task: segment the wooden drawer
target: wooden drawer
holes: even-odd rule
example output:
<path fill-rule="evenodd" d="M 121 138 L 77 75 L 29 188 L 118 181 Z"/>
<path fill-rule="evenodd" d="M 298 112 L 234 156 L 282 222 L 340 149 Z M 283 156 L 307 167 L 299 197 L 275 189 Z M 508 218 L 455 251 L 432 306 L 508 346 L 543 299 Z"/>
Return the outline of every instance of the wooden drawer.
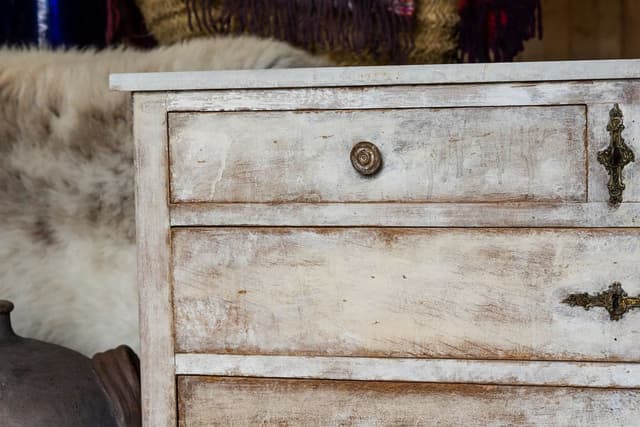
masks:
<path fill-rule="evenodd" d="M 172 267 L 174 288 L 175 342 L 176 352 L 339 356 L 556 360 L 640 361 L 638 349 L 640 311 L 631 311 L 618 321 L 611 321 L 606 309 L 573 307 L 561 302 L 571 293 L 589 292 L 596 295 L 618 280 L 630 295 L 640 294 L 639 229 L 438 229 L 366 228 L 245 228 L 174 229 L 172 233 Z"/>
<path fill-rule="evenodd" d="M 203 377 L 178 377 L 178 413 L 179 425 L 185 427 L 212 426 L 401 426 L 636 426 L 640 417 L 640 390 L 605 390 L 576 388 L 494 386 L 380 382 L 289 380 Z"/>
<path fill-rule="evenodd" d="M 169 113 L 170 181 L 172 202 L 443 202 L 552 201 L 585 202 L 587 197 L 586 110 L 584 106 L 563 106 L 460 108 L 385 109 L 374 110 L 178 113 Z M 370 141 L 376 145 L 382 156 L 382 170 L 368 180 L 356 171 L 350 162 L 350 151 L 358 141 Z"/>

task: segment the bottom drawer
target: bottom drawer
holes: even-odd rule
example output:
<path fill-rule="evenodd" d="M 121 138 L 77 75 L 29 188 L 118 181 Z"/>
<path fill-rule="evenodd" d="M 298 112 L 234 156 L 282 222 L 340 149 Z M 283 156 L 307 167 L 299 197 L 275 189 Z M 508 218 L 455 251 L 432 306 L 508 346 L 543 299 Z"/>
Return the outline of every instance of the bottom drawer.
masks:
<path fill-rule="evenodd" d="M 214 377 L 178 377 L 179 426 L 235 426 L 254 425 L 301 426 L 402 426 L 406 425 L 471 426 L 523 426 L 538 425 L 553 426 L 586 425 L 626 426 L 637 425 L 640 421 L 640 390 L 470 385 L 353 381 L 298 380 Z"/>

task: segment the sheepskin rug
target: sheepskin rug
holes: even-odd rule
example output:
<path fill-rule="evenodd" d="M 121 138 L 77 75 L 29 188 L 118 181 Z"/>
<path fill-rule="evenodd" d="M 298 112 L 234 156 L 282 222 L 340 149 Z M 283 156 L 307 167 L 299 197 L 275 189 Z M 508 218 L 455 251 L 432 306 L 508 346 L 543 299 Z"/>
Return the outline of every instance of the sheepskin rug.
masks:
<path fill-rule="evenodd" d="M 99 51 L 53 51 L 0 49 L 0 299 L 10 299 L 17 305 L 12 315 L 14 328 L 18 334 L 66 346 L 89 355 L 124 343 L 139 351 L 133 188 L 132 114 L 129 95 L 108 90 L 108 74 L 115 72 L 170 71 L 281 68 L 324 65 L 324 61 L 283 43 L 246 37 L 225 37 L 196 40 L 146 52 L 122 49 Z"/>

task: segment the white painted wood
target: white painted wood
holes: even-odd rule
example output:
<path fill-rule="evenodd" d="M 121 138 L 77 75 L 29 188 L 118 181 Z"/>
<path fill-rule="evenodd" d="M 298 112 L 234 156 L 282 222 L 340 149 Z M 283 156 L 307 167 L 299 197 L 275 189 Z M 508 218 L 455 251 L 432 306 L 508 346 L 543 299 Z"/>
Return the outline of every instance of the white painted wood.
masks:
<path fill-rule="evenodd" d="M 551 201 L 586 201 L 586 177 L 585 110 L 583 106 L 548 107 L 427 109 L 359 111 L 224 113 L 218 114 L 181 113 L 169 114 L 171 202 L 368 202 L 372 201 L 431 202 L 468 202 L 518 200 Z M 382 153 L 383 169 L 373 177 L 364 177 L 355 170 L 350 161 L 350 150 L 359 141 L 372 141 Z"/>
<path fill-rule="evenodd" d="M 340 109 L 365 109 L 470 107 L 556 105 L 577 105 L 597 103 L 612 104 L 616 102 L 623 104 L 637 103 L 640 96 L 640 88 L 636 80 L 606 80 L 608 81 L 527 83 L 472 84 L 420 86 L 358 87 L 283 89 L 230 91 L 171 92 L 168 96 L 168 106 L 171 111 L 230 111 Z"/>
<path fill-rule="evenodd" d="M 585 310 L 560 303 L 571 292 L 600 292 L 617 280 L 631 296 L 640 294 L 639 232 L 640 196 L 640 173 L 635 163 L 625 168 L 625 203 L 616 209 L 607 205 L 606 173 L 595 157 L 610 142 L 606 127 L 612 105 L 620 102 L 627 128 L 623 136 L 638 156 L 640 127 L 640 60 L 585 62 L 341 68 L 121 75 L 111 76 L 112 88 L 156 92 L 135 95 L 136 180 L 142 347 L 143 422 L 148 426 L 277 424 L 320 425 L 635 425 L 640 418 L 639 391 L 620 387 L 640 388 L 639 309 L 612 323 L 604 309 Z M 362 179 L 351 167 L 348 154 L 353 143 L 369 139 L 382 149 L 385 166 L 373 179 Z"/>
<path fill-rule="evenodd" d="M 136 211 L 138 258 L 138 280 L 140 300 L 142 421 L 144 427 L 176 426 L 176 400 L 174 371 L 173 322 L 169 265 L 170 259 L 168 243 L 170 238 L 167 192 L 168 179 L 167 164 L 166 97 L 161 94 L 134 94 L 134 128 L 136 183 Z"/>
<path fill-rule="evenodd" d="M 624 427 L 637 426 L 640 415 L 640 390 L 611 390 L 580 388 L 530 387 L 338 381 L 289 380 L 189 377 L 180 377 L 178 383 L 180 395 L 180 425 L 194 427 L 249 425 L 274 426 L 290 425 L 311 426 L 464 426 L 475 427 L 498 426 L 591 426 Z"/>
<path fill-rule="evenodd" d="M 183 203 L 170 205 L 171 226 L 360 226 L 427 227 L 637 227 L 640 223 L 640 203 L 625 203 L 615 209 L 605 203 L 531 203 L 297 203 L 275 204 L 235 203 Z"/>
<path fill-rule="evenodd" d="M 259 88 L 361 86 L 466 83 L 481 83 L 521 81 L 525 82 L 640 78 L 640 60 L 606 60 L 602 61 L 569 61 L 514 63 L 464 64 L 422 65 L 370 67 L 331 67 L 304 69 L 285 69 L 149 73 L 125 74 L 111 74 L 110 79 L 110 89 L 129 91 L 166 91 Z"/>
<path fill-rule="evenodd" d="M 629 388 L 640 387 L 640 363 L 567 362 L 478 360 L 333 357 L 219 355 L 215 354 L 176 354 L 176 374 L 181 375 L 236 376 L 249 377 L 318 379 L 331 380 L 355 380 L 486 384 Z"/>
<path fill-rule="evenodd" d="M 174 229 L 173 234 L 173 269 L 177 351 L 250 354 L 403 357 L 476 358 L 486 359 L 640 361 L 638 347 L 640 310 L 631 311 L 619 322 L 612 322 L 604 309 L 585 310 L 560 303 L 570 292 L 601 292 L 617 280 L 631 296 L 640 294 L 640 231 L 636 229 L 517 229 L 233 228 L 209 229 Z"/>

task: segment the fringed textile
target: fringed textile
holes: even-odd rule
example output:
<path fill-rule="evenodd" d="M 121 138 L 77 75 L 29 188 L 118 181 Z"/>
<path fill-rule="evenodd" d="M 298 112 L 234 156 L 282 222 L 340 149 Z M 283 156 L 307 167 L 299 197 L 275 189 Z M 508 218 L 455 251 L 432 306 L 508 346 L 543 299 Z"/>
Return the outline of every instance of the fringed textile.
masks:
<path fill-rule="evenodd" d="M 512 61 L 516 55 L 524 49 L 524 41 L 537 36 L 542 38 L 541 0 L 459 0 L 460 26 L 459 40 L 461 59 L 471 62 L 493 62 Z"/>
<path fill-rule="evenodd" d="M 148 30 L 145 24 L 144 19 L 138 7 L 133 0 L 107 0 L 107 12 L 105 40 L 107 45 L 118 43 L 144 48 L 151 48 L 158 44 Z"/>
<path fill-rule="evenodd" d="M 383 58 L 392 63 L 404 63 L 413 48 L 414 10 L 413 0 L 185 0 L 191 29 L 196 28 L 203 32 L 221 34 L 246 33 L 283 40 L 313 52 L 331 50 L 349 51 L 358 54 L 366 53 L 377 59 Z"/>

